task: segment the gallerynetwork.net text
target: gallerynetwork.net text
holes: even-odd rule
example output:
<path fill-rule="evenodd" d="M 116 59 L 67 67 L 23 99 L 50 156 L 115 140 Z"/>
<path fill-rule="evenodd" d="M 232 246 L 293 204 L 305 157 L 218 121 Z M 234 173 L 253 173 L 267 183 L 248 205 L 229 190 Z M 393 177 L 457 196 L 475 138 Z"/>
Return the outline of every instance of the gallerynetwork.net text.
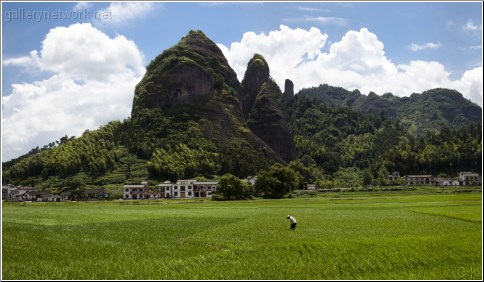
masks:
<path fill-rule="evenodd" d="M 45 10 L 28 10 L 21 8 L 14 10 L 8 10 L 4 11 L 4 19 L 7 23 L 13 20 L 34 20 L 40 22 L 43 20 L 107 20 L 112 19 L 112 12 L 109 10 L 103 11 L 99 11 L 91 12 L 86 9 L 74 11 L 54 10 L 49 11 Z"/>

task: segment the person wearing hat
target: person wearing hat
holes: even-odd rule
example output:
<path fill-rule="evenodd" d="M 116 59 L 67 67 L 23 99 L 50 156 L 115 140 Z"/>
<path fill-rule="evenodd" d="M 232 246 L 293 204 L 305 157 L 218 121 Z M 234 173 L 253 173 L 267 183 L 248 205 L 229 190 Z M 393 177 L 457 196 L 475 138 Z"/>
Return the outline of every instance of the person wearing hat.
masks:
<path fill-rule="evenodd" d="M 293 216 L 289 215 L 288 214 L 287 219 L 289 219 L 291 222 L 290 229 L 292 230 L 296 230 L 295 229 L 297 223 L 296 220 Z"/>

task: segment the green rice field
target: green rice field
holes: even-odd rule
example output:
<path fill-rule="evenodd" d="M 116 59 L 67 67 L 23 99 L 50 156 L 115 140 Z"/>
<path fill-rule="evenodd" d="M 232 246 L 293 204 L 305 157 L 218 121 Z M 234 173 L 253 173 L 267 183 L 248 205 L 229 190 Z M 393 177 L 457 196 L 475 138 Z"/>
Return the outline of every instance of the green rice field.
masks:
<path fill-rule="evenodd" d="M 166 279 L 311 279 L 315 280 L 332 279 L 462 279 L 478 280 L 482 279 L 482 196 L 481 192 L 465 193 L 354 193 L 326 193 L 318 197 L 275 200 L 259 200 L 228 202 L 187 200 L 38 203 L 2 203 L 2 279 L 16 280 L 97 279 L 161 280 Z M 289 230 L 290 222 L 286 218 L 289 213 L 298 220 L 296 231 Z"/>

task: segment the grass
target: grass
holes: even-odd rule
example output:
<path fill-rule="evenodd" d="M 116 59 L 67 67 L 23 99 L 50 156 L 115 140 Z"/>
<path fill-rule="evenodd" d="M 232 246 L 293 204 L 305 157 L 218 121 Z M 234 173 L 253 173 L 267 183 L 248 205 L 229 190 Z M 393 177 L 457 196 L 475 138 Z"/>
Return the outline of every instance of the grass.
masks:
<path fill-rule="evenodd" d="M 113 279 L 146 280 L 173 279 L 420 279 L 482 279 L 482 193 L 431 194 L 395 193 L 353 193 L 324 193 L 323 197 L 229 202 L 216 202 L 196 200 L 134 201 L 50 203 L 3 203 L 2 222 L 2 278 L 19 280 L 56 279 Z M 289 230 L 288 214 L 295 215 L 298 225 L 295 231 Z"/>

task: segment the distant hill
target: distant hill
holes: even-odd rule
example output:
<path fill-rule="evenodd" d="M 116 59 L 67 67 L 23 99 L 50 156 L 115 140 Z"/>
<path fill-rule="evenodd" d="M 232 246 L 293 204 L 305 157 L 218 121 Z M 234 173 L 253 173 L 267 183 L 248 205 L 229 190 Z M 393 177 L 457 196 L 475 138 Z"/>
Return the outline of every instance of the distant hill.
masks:
<path fill-rule="evenodd" d="M 439 130 L 443 128 L 448 128 L 453 129 L 472 124 L 481 123 L 482 108 L 463 97 L 462 94 L 454 90 L 439 88 L 426 91 L 420 94 L 415 93 L 408 97 L 402 97 L 395 96 L 389 93 L 380 96 L 372 92 L 368 95 L 361 94 L 358 90 L 350 91 L 340 87 L 330 86 L 326 84 L 319 86 L 300 90 L 297 94 L 298 95 L 311 97 L 330 107 L 345 107 L 353 109 L 366 114 L 381 115 L 392 118 L 398 119 L 412 131 L 415 135 L 421 135 L 430 130 Z"/>

